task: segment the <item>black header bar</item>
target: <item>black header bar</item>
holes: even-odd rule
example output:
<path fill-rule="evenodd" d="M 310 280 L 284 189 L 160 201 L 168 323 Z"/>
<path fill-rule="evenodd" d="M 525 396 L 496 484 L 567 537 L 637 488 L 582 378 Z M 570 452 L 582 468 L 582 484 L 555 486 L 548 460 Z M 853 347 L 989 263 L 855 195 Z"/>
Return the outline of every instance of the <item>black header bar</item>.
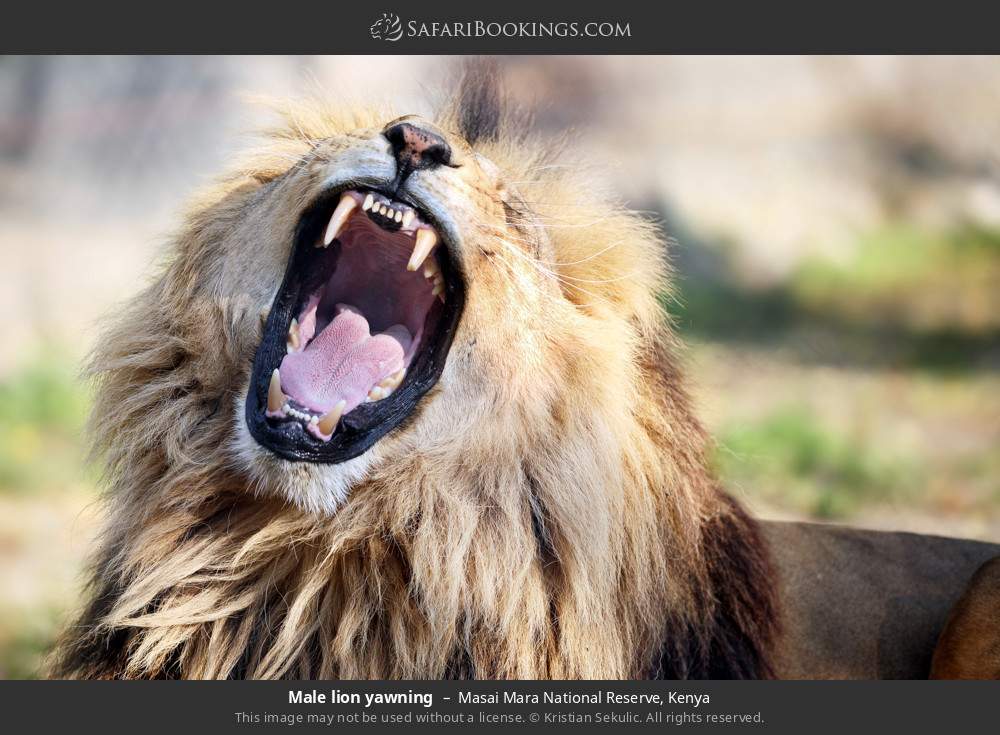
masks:
<path fill-rule="evenodd" d="M 382 1 L 375 3 L 289 0 L 183 3 L 121 3 L 75 2 L 62 5 L 15 0 L 6 4 L 0 28 L 0 49 L 5 53 L 204 53 L 395 54 L 544 53 L 563 54 L 768 53 L 988 53 L 1000 51 L 1000 5 L 956 0 L 946 3 L 888 2 L 847 3 L 762 0 L 637 1 L 544 3 L 507 0 L 501 3 Z"/>

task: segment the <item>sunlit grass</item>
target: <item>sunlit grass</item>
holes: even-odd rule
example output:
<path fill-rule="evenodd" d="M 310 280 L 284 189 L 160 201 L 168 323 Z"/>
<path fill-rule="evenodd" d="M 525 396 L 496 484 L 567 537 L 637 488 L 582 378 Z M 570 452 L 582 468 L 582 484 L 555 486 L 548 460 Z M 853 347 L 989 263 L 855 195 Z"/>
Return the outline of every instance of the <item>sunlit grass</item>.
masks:
<path fill-rule="evenodd" d="M 61 612 L 49 606 L 44 606 L 28 611 L 0 611 L 0 679 L 30 679 L 38 677 L 46 655 L 55 639 L 60 622 Z"/>
<path fill-rule="evenodd" d="M 869 324 L 897 324 L 912 330 L 950 330 L 972 334 L 1000 329 L 1000 232 L 967 225 L 935 230 L 910 224 L 896 224 L 862 235 L 852 255 L 843 263 L 820 258 L 807 261 L 791 276 L 788 287 L 794 298 L 803 308 L 813 311 L 833 311 L 848 319 Z"/>
<path fill-rule="evenodd" d="M 844 519 L 856 514 L 865 506 L 889 503 L 914 496 L 919 469 L 914 460 L 882 455 L 877 448 L 878 443 L 835 432 L 805 407 L 786 406 L 759 421 L 735 424 L 721 431 L 715 455 L 715 464 L 724 483 L 729 487 L 741 489 L 777 507 L 820 519 Z"/>
<path fill-rule="evenodd" d="M 86 466 L 83 431 L 89 402 L 88 389 L 77 379 L 77 359 L 64 350 L 51 346 L 38 349 L 31 357 L 0 380 L 0 506 L 0 584 L 4 593 L 0 603 L 0 678 L 28 678 L 36 676 L 67 609 L 75 605 L 77 574 L 85 554 L 89 519 L 81 516 L 95 495 L 94 473 Z"/>
<path fill-rule="evenodd" d="M 75 361 L 56 348 L 44 348 L 37 355 L 0 382 L 0 493 L 32 493 L 57 490 L 69 483 L 80 483 L 88 478 L 83 462 L 82 435 L 88 404 L 88 391 L 76 376 Z"/>

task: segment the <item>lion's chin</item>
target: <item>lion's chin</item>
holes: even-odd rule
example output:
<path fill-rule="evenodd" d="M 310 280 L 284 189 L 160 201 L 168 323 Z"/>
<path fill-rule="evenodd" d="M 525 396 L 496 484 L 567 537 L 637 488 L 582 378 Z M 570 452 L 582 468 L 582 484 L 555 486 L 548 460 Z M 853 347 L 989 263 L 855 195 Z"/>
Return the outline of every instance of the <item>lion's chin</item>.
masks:
<path fill-rule="evenodd" d="M 316 199 L 301 218 L 284 279 L 272 305 L 255 361 L 245 409 L 246 426 L 257 444 L 290 461 L 335 464 L 356 458 L 411 415 L 420 400 L 439 378 L 464 304 L 464 284 L 431 214 L 410 203 L 391 198 L 375 189 L 330 190 Z"/>
<path fill-rule="evenodd" d="M 249 485 L 257 496 L 283 500 L 311 515 L 332 516 L 348 501 L 352 489 L 364 480 L 379 461 L 379 450 L 374 447 L 351 459 L 336 463 L 290 462 L 263 446 L 254 438 L 244 417 L 244 402 L 240 402 L 236 417 L 236 427 L 231 452 L 236 464 L 249 481 Z"/>

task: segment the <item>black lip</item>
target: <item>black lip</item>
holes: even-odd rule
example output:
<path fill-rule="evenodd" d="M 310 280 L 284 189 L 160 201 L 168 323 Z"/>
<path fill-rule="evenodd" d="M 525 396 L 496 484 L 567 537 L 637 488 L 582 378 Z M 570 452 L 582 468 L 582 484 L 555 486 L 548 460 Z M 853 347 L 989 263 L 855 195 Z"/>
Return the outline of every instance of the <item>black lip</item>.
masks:
<path fill-rule="evenodd" d="M 285 355 L 285 339 L 291 320 L 304 298 L 312 266 L 332 250 L 316 250 L 313 245 L 320 236 L 344 188 L 324 192 L 306 208 L 299 221 L 286 270 L 266 323 L 263 337 L 256 351 L 245 408 L 245 418 L 249 431 L 257 442 L 286 460 L 336 464 L 357 457 L 412 415 L 419 401 L 440 378 L 464 305 L 464 281 L 452 253 L 453 245 L 438 226 L 442 244 L 434 251 L 445 279 L 446 297 L 433 331 L 425 336 L 423 345 L 413 360 L 401 385 L 388 397 L 377 402 L 362 404 L 343 417 L 333 436 L 327 443 L 315 438 L 297 421 L 276 422 L 264 416 L 270 377 Z M 363 187 L 414 207 L 425 221 L 435 223 L 435 218 L 395 192 L 391 195 L 379 187 Z"/>

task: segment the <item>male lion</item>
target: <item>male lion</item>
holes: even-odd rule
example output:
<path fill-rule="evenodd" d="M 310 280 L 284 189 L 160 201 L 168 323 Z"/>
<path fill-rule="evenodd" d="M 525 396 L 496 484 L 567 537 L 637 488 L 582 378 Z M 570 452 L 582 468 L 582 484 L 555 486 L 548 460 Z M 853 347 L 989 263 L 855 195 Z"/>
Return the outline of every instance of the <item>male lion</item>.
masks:
<path fill-rule="evenodd" d="M 474 74 L 436 122 L 379 111 L 297 108 L 242 167 L 195 203 L 159 277 L 130 303 L 99 343 L 92 365 L 98 379 L 92 429 L 109 471 L 109 521 L 94 568 L 89 604 L 55 651 L 50 672 L 59 677 L 625 678 L 629 677 L 924 676 L 939 624 L 976 564 L 1000 550 L 984 544 L 754 522 L 720 488 L 705 464 L 706 438 L 691 409 L 676 357 L 678 344 L 659 306 L 665 283 L 664 246 L 654 228 L 617 204 L 596 178 L 530 139 L 502 113 L 494 85 Z"/>

